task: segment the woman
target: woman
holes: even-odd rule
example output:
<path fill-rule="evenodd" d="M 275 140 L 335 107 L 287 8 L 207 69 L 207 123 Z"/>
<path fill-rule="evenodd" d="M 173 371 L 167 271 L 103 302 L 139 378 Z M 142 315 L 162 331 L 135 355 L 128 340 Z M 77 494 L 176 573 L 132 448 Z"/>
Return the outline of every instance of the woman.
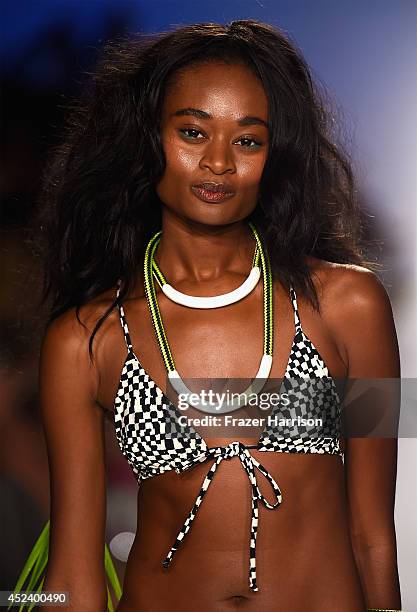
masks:
<path fill-rule="evenodd" d="M 227 25 L 198 24 L 155 36 L 108 45 L 93 79 L 93 86 L 70 117 L 65 144 L 56 151 L 45 190 L 54 210 L 45 291 L 53 297 L 52 317 L 43 342 L 40 375 L 42 409 L 50 460 L 52 496 L 49 560 L 43 589 L 70 592 L 69 610 L 105 610 L 107 598 L 103 553 L 105 518 L 105 462 L 103 425 L 105 415 L 114 420 L 118 443 L 139 482 L 137 532 L 128 561 L 119 611 L 224 611 L 240 607 L 253 611 L 361 612 L 366 609 L 401 608 L 393 514 L 397 448 L 395 439 L 343 439 L 337 426 L 338 408 L 334 379 L 400 377 L 399 353 L 390 302 L 382 285 L 366 263 L 359 246 L 360 226 L 352 173 L 346 157 L 331 141 L 327 118 L 301 54 L 276 28 L 247 19 Z M 318 410 L 318 398 L 327 402 L 330 427 L 281 431 L 272 425 L 254 430 L 194 426 L 179 419 L 181 411 L 168 396 L 167 376 L 178 394 L 192 377 L 253 379 L 263 358 L 257 376 L 269 380 L 303 376 L 328 379 L 331 386 L 310 396 L 309 409 Z M 187 416 L 219 413 L 219 405 L 191 404 Z M 223 415 L 244 415 L 245 406 L 232 405 Z M 222 296 L 199 304 L 198 297 Z"/>

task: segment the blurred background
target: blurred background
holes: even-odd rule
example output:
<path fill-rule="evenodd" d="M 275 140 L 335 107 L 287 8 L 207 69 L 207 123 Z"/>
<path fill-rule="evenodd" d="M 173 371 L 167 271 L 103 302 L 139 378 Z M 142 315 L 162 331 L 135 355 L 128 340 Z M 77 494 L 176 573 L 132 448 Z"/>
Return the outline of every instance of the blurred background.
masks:
<path fill-rule="evenodd" d="M 2 139 L 0 242 L 0 392 L 0 526 L 3 544 L 0 553 L 0 590 L 11 589 L 31 548 L 49 516 L 49 485 L 47 455 L 40 422 L 37 392 L 37 374 L 39 350 L 46 314 L 39 307 L 40 263 L 32 252 L 28 223 L 34 209 L 45 157 L 63 121 L 63 103 L 79 91 L 82 73 L 92 65 L 98 48 L 115 35 L 131 32 L 156 32 L 199 21 L 229 22 L 234 19 L 255 18 L 279 27 L 298 45 L 310 65 L 313 77 L 327 88 L 343 119 L 344 143 L 353 157 L 362 200 L 371 213 L 369 235 L 383 241 L 378 256 L 384 267 L 381 277 L 391 298 L 401 353 L 402 377 L 417 377 L 417 276 L 416 272 L 417 180 L 417 3 L 413 0 L 381 0 L 365 3 L 355 0 L 349 2 L 286 0 L 238 0 L 194 2 L 123 0 L 7 0 L 2 2 L 0 28 Z M 396 509 L 399 567 L 404 610 L 417 610 L 417 590 L 415 580 L 417 540 L 416 532 L 417 498 L 415 479 L 417 468 L 417 442 L 411 437 L 400 439 Z M 108 506 L 107 541 L 120 532 L 135 531 L 137 484 L 117 447 L 111 422 L 107 423 L 108 473 Z M 122 582 L 125 564 L 116 561 L 119 577 Z"/>

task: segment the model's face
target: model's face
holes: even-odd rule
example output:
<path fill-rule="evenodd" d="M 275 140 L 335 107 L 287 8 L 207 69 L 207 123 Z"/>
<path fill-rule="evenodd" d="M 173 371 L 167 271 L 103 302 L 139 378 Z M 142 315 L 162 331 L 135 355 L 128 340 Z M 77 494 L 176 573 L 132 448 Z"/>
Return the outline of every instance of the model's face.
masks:
<path fill-rule="evenodd" d="M 183 70 L 165 96 L 161 125 L 161 137 L 166 160 L 166 169 L 156 188 L 158 196 L 165 206 L 182 218 L 209 225 L 226 224 L 246 218 L 256 206 L 260 181 L 268 151 L 268 107 L 266 95 L 261 83 L 246 66 L 215 63 Z M 234 194 L 223 200 L 202 201 L 211 194 L 192 187 L 203 182 L 224 183 L 226 192 Z"/>

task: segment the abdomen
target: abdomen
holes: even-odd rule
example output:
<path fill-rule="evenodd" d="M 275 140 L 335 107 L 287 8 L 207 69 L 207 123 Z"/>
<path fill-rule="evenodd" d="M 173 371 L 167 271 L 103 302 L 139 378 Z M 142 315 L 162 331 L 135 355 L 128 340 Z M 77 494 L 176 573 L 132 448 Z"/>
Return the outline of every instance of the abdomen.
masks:
<path fill-rule="evenodd" d="M 250 612 L 275 612 L 286 609 L 296 612 L 304 612 L 307 604 L 310 612 L 363 612 L 365 605 L 349 537 L 344 489 L 344 470 L 341 456 L 263 452 L 250 450 L 254 457 L 269 471 L 281 488 L 282 504 L 272 511 L 260 504 L 256 555 L 258 592 L 251 592 L 248 584 L 251 505 L 251 490 L 249 480 L 239 460 L 235 458 L 220 464 L 188 533 L 167 569 L 162 564 L 195 500 L 212 461 L 207 461 L 180 475 L 170 472 L 142 482 L 138 493 L 138 522 L 136 538 L 128 560 L 119 612 L 172 612 L 225 612 L 239 607 Z M 272 502 L 271 491 L 257 471 L 258 483 L 262 493 Z"/>

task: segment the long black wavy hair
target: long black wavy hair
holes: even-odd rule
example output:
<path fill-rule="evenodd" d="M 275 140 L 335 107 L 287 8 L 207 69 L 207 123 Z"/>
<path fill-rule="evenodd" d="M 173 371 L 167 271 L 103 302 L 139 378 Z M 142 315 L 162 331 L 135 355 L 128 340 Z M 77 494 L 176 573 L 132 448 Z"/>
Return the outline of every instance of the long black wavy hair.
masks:
<path fill-rule="evenodd" d="M 137 34 L 121 37 L 106 44 L 101 50 L 94 70 L 88 74 L 82 93 L 68 104 L 66 120 L 60 140 L 51 153 L 44 177 L 41 198 L 44 274 L 42 300 L 51 299 L 49 322 L 75 305 L 78 320 L 80 307 L 122 280 L 119 302 L 128 294 L 142 266 L 147 241 L 161 226 L 161 204 L 154 187 L 164 174 L 165 162 L 159 128 L 164 96 L 178 69 L 210 61 L 245 64 L 259 77 L 267 94 L 270 131 L 269 150 L 260 185 L 258 203 L 248 219 L 254 222 L 268 250 L 273 274 L 287 289 L 291 284 L 319 310 L 318 298 L 306 260 L 306 254 L 329 261 L 373 267 L 363 254 L 363 214 L 357 200 L 352 164 L 342 145 L 333 143 L 334 115 L 326 108 L 325 95 L 321 94 L 300 51 L 278 28 L 255 20 L 236 20 L 229 24 L 199 23 L 152 35 Z M 90 339 L 90 357 L 95 333 L 117 303 L 116 299 L 97 322 Z"/>

